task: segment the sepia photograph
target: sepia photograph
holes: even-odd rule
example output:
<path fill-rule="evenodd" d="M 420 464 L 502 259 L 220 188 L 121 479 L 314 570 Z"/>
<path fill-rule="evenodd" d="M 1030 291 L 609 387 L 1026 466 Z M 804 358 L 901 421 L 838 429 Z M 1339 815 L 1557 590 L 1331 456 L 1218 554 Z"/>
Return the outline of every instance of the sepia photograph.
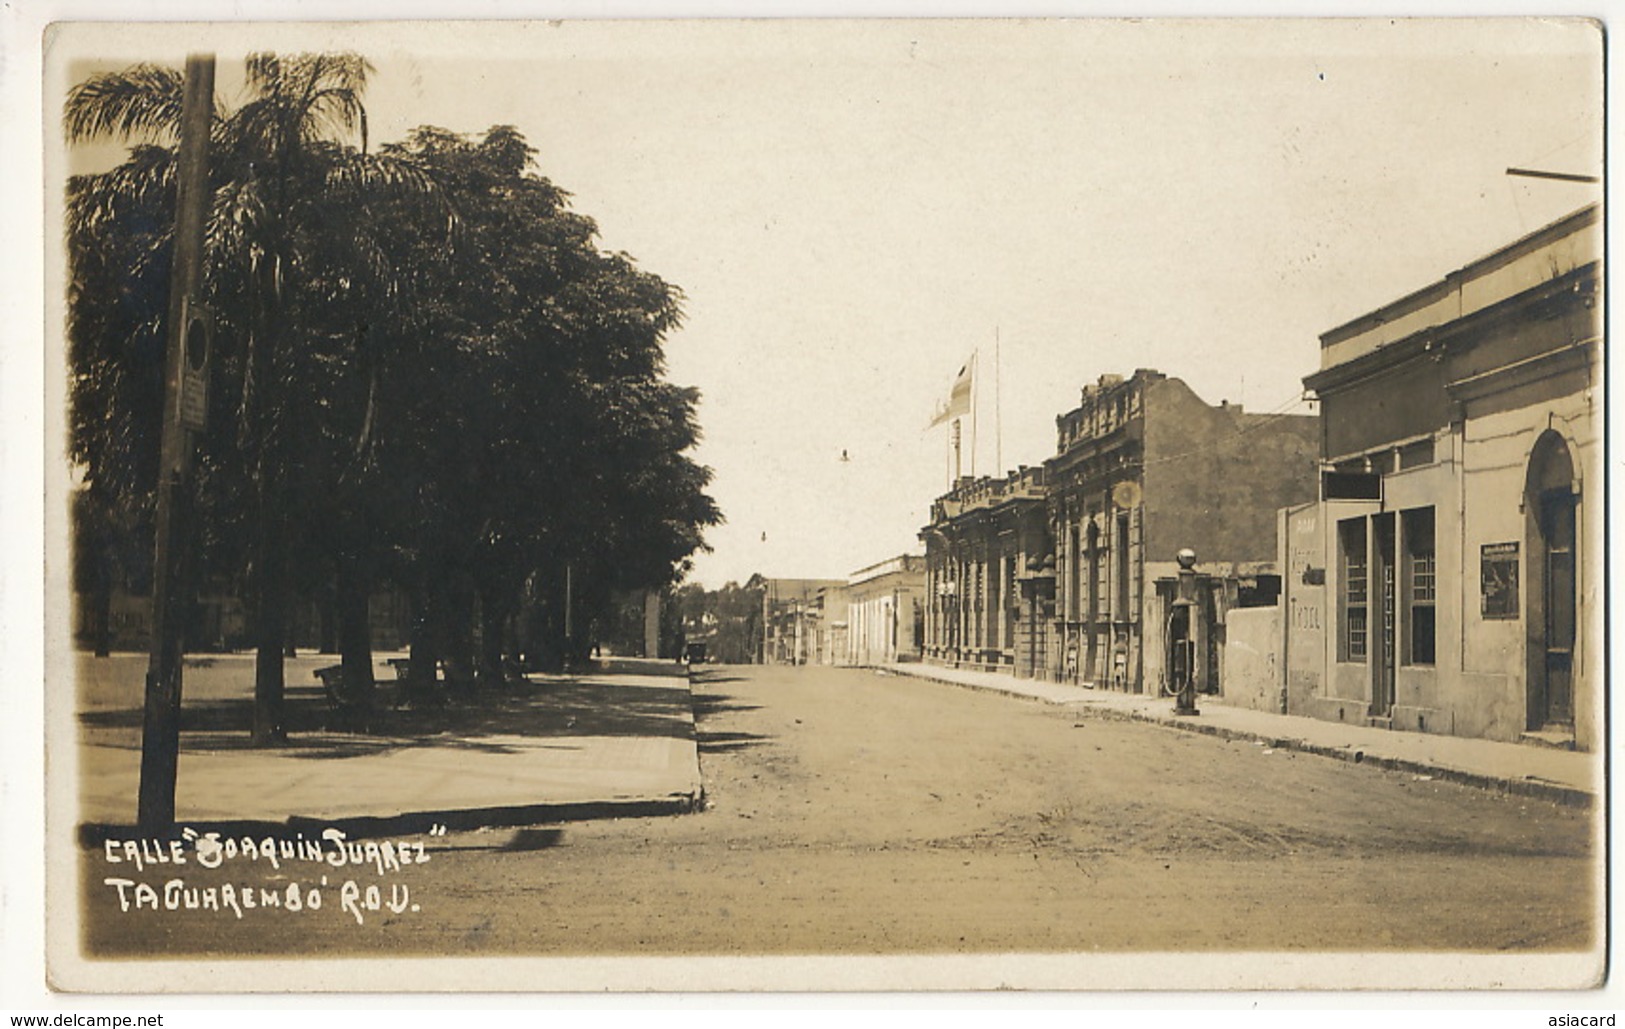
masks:
<path fill-rule="evenodd" d="M 56 21 L 43 32 L 45 938 L 49 987 L 64 994 L 868 991 L 1602 991 L 1608 971 L 1603 23 L 1580 18 L 957 18 L 298 22 Z"/>

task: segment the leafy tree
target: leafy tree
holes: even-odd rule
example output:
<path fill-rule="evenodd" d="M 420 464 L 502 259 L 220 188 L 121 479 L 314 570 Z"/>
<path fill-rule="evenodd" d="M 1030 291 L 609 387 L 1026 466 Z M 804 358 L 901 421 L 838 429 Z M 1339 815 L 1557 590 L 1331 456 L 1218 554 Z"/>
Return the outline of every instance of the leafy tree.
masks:
<path fill-rule="evenodd" d="M 685 634 L 690 640 L 703 639 L 707 645 L 707 659 L 713 662 L 731 664 L 755 663 L 759 657 L 763 589 L 756 585 L 741 586 L 730 580 L 719 590 L 706 590 L 695 584 L 687 584 L 675 591 L 673 599 L 680 612 Z"/>
<path fill-rule="evenodd" d="M 305 498 L 331 495 L 337 467 L 309 456 L 322 453 L 316 437 L 333 428 L 332 372 L 358 364 L 350 352 L 366 343 L 354 327 L 376 317 L 379 300 L 391 297 L 393 268 L 365 231 L 367 203 L 376 198 L 432 192 L 432 181 L 393 157 L 367 155 L 362 94 L 371 65 L 354 54 L 255 55 L 246 60 L 249 100 L 232 113 L 218 107 L 211 131 L 212 210 L 206 229 L 207 289 L 217 320 L 212 431 L 203 439 L 199 484 L 218 547 L 247 546 L 258 641 L 254 737 L 264 743 L 281 738 L 292 518 Z M 181 76 L 175 69 L 141 65 L 126 71 L 95 76 L 70 92 L 63 117 L 70 141 L 106 136 L 146 139 L 119 169 L 70 182 L 71 331 L 74 339 L 74 453 L 87 467 L 87 483 L 135 507 L 151 503 L 162 389 L 163 299 L 167 294 Z M 115 236 L 133 263 L 109 266 L 92 251 Z M 331 134 L 360 133 L 361 150 L 326 138 Z M 108 314 L 103 294 L 123 300 Z"/>
<path fill-rule="evenodd" d="M 399 481 L 416 491 L 402 538 L 413 587 L 427 611 L 420 627 L 425 655 L 437 655 L 452 638 L 472 638 L 448 625 L 442 612 L 473 610 L 450 594 L 478 595 L 485 648 L 474 665 L 495 676 L 504 625 L 528 598 L 531 624 L 549 627 L 530 640 L 545 664 L 585 655 L 594 618 L 606 610 L 614 589 L 668 584 L 702 541 L 700 528 L 720 518 L 703 490 L 710 474 L 682 455 L 699 438 L 692 411 L 698 395 L 663 382 L 662 338 L 679 323 L 679 293 L 623 256 L 597 250 L 593 222 L 567 209 L 565 192 L 528 170 L 533 152 L 514 128 L 498 125 L 478 140 L 431 128 L 417 130 L 392 152 L 430 171 L 457 207 L 465 245 L 453 254 L 426 253 L 420 287 L 428 322 L 416 338 L 414 360 L 433 371 L 431 388 L 417 388 L 397 406 Z M 571 582 L 576 640 L 561 639 L 564 580 Z"/>
<path fill-rule="evenodd" d="M 210 426 L 198 449 L 199 552 L 216 576 L 245 585 L 257 631 L 255 739 L 278 740 L 291 591 L 332 592 L 346 681 L 370 698 L 372 661 L 367 598 L 378 581 L 394 580 L 414 596 L 413 675 L 419 699 L 435 695 L 435 667 L 445 661 L 454 678 L 499 679 L 522 623 L 546 628 L 529 646 L 552 662 L 584 654 L 617 589 L 657 588 L 678 582 L 720 512 L 705 492 L 711 474 L 686 455 L 699 438 L 695 391 L 665 382 L 661 342 L 680 322 L 681 293 L 623 255 L 599 250 L 593 221 L 568 209 L 568 195 L 532 170 L 534 152 L 514 128 L 500 125 L 475 138 L 429 127 L 369 154 L 361 96 L 370 67 L 355 55 L 256 55 L 248 59 L 249 100 L 232 112 L 218 106 L 211 134 L 213 205 L 206 232 L 206 290 L 217 321 Z M 137 527 L 150 509 L 156 466 L 180 77 L 174 70 L 142 66 L 88 80 L 70 95 L 65 116 L 70 138 L 141 137 L 122 166 L 69 183 L 73 452 L 86 472 L 85 526 Z M 571 580 L 575 638 L 563 639 L 560 613 L 565 577 Z"/>

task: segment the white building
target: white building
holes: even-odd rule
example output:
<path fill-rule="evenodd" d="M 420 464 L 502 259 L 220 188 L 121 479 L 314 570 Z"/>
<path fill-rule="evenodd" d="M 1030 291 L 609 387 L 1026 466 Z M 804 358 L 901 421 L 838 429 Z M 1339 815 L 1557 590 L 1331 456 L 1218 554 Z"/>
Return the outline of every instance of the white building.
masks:
<path fill-rule="evenodd" d="M 1601 746 L 1603 633 L 1600 325 L 1602 225 L 1593 205 L 1528 235 L 1407 296 L 1322 335 L 1322 368 L 1305 381 L 1323 402 L 1321 500 L 1283 513 L 1284 604 L 1280 697 L 1287 711 L 1331 720 L 1503 740 L 1533 739 L 1588 750 Z"/>
<path fill-rule="evenodd" d="M 925 593 L 925 558 L 918 555 L 903 555 L 860 569 L 847 579 L 847 665 L 866 666 L 917 660 Z"/>

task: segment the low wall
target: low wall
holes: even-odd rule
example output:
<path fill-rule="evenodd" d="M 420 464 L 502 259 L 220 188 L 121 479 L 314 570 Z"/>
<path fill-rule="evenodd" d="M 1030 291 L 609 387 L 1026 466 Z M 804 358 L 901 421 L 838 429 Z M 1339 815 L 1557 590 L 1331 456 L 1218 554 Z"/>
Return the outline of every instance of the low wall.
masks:
<path fill-rule="evenodd" d="M 1225 643 L 1221 692 L 1215 699 L 1232 706 L 1275 713 L 1284 711 L 1284 685 L 1282 681 L 1280 659 L 1281 615 L 1279 606 L 1232 609 L 1225 614 Z"/>

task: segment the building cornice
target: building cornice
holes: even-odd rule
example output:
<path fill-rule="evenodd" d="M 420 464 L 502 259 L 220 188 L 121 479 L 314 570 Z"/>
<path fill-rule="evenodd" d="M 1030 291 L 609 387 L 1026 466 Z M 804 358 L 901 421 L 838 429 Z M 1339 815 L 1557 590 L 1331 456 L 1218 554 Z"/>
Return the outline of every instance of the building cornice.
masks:
<path fill-rule="evenodd" d="M 1591 261 L 1557 277 L 1457 319 L 1425 328 L 1347 361 L 1312 374 L 1303 379 L 1305 388 L 1323 397 L 1425 356 L 1441 357 L 1445 351 L 1461 345 L 1461 340 L 1486 326 L 1532 307 L 1559 300 L 1570 294 L 1588 295 L 1594 292 L 1601 262 Z"/>

